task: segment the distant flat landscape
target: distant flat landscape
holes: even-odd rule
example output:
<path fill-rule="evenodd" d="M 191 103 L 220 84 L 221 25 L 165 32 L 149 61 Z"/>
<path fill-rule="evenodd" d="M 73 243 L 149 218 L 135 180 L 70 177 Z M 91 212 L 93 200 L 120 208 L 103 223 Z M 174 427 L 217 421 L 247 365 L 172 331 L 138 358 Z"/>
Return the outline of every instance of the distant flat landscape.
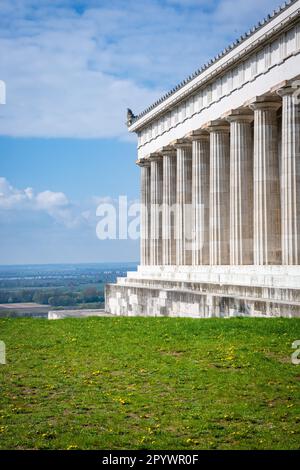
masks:
<path fill-rule="evenodd" d="M 45 316 L 50 309 L 102 309 L 104 305 L 104 284 L 116 282 L 117 277 L 125 276 L 128 271 L 136 270 L 137 263 L 127 263 L 103 263 L 81 264 L 63 264 L 41 265 L 0 266 L 0 316 L 14 315 L 19 316 L 35 316 L 41 314 Z"/>

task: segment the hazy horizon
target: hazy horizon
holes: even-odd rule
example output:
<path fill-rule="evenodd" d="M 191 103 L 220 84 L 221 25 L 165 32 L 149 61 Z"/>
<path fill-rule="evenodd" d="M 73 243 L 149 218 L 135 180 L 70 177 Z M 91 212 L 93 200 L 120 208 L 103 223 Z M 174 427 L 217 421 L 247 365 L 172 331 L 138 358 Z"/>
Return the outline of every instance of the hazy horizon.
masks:
<path fill-rule="evenodd" d="M 40 266 L 91 266 L 96 265 L 94 266 L 103 265 L 138 265 L 140 261 L 106 261 L 108 262 L 102 261 L 104 262 L 77 262 L 79 263 L 74 262 L 74 263 L 70 262 L 66 263 L 32 263 L 10 264 L 0 264 L 0 268 L 7 267 L 21 267 L 25 266 L 29 267 Z"/>

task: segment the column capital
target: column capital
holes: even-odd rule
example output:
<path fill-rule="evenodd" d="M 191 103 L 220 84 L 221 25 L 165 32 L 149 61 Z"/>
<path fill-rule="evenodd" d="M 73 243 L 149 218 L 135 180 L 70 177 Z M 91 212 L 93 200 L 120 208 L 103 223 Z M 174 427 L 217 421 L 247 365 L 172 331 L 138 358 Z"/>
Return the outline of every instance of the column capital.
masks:
<path fill-rule="evenodd" d="M 140 167 L 145 167 L 150 166 L 150 162 L 149 157 L 145 157 L 138 159 L 136 162 L 136 164 Z"/>
<path fill-rule="evenodd" d="M 148 158 L 150 162 L 153 162 L 162 160 L 162 156 L 163 157 L 161 153 L 159 152 L 154 152 L 150 154 Z"/>
<path fill-rule="evenodd" d="M 241 108 L 237 109 L 234 109 L 229 111 L 222 116 L 222 117 L 230 123 L 231 122 L 250 123 L 254 120 L 254 116 L 249 109 L 250 108 Z"/>
<path fill-rule="evenodd" d="M 281 91 L 282 90 L 286 90 L 286 93 L 283 94 L 289 94 L 289 89 L 292 94 L 295 90 L 299 89 L 300 83 L 300 75 L 298 75 L 292 79 L 288 80 L 284 80 L 278 83 L 270 89 L 271 93 L 276 93 L 280 95 L 278 96 L 282 96 Z"/>
<path fill-rule="evenodd" d="M 266 96 L 262 96 L 256 97 L 249 101 L 247 104 L 252 110 L 261 110 L 266 109 L 273 110 L 277 111 L 281 106 L 281 101 L 278 95 L 266 95 Z"/>
<path fill-rule="evenodd" d="M 292 95 L 294 92 L 296 97 L 298 99 L 298 93 L 299 87 L 294 87 L 288 85 L 281 88 L 278 88 L 276 91 L 277 94 L 281 97 L 289 95 Z M 300 80 L 299 82 L 299 86 L 300 86 Z"/>
<path fill-rule="evenodd" d="M 218 119 L 209 122 L 205 125 L 204 129 L 208 131 L 209 132 L 216 132 L 229 133 L 230 131 L 230 127 L 227 121 L 223 119 Z"/>
<path fill-rule="evenodd" d="M 159 151 L 159 153 L 161 153 L 163 157 L 166 156 L 176 156 L 176 149 L 175 147 L 171 145 L 169 145 L 162 147 Z"/>
<path fill-rule="evenodd" d="M 191 148 L 192 143 L 189 139 L 183 138 L 179 138 L 181 139 L 177 139 L 172 142 L 171 141 L 171 145 L 176 149 L 181 148 Z"/>
<path fill-rule="evenodd" d="M 203 129 L 200 128 L 200 129 L 192 131 L 186 135 L 186 139 L 190 140 L 191 141 L 208 140 L 209 138 L 209 134 L 207 130 Z"/>

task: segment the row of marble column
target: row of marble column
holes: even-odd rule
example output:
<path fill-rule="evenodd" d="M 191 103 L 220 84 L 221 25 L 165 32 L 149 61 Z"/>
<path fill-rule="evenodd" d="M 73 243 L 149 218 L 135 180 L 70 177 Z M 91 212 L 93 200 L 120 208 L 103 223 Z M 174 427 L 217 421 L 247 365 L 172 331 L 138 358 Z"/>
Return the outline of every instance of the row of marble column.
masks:
<path fill-rule="evenodd" d="M 245 107 L 233 111 L 165 147 L 158 152 L 137 161 L 141 168 L 141 265 L 235 265 L 300 264 L 300 129 L 299 106 L 292 87 L 286 86 L 275 94 L 255 99 Z M 278 126 L 278 109 L 282 107 L 281 122 Z"/>

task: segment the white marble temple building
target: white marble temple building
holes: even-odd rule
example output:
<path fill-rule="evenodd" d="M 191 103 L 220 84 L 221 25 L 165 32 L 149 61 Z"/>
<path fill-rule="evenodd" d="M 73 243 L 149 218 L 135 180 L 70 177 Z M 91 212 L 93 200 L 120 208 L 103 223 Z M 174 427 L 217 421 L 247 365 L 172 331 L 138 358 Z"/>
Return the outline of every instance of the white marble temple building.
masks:
<path fill-rule="evenodd" d="M 300 0 L 288 2 L 249 31 L 207 64 L 139 115 L 128 114 L 128 129 L 138 135 L 138 163 L 141 173 L 141 263 L 137 272 L 132 272 L 106 288 L 106 310 L 114 314 L 137 315 L 168 315 L 201 317 L 231 315 L 300 316 L 300 42 Z"/>

